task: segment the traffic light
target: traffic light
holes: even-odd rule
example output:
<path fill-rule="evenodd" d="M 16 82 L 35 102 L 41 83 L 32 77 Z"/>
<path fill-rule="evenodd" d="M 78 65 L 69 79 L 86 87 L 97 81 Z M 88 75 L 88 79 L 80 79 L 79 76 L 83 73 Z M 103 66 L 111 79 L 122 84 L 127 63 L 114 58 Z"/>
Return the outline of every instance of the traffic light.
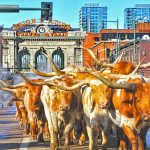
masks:
<path fill-rule="evenodd" d="M 50 10 L 45 10 L 43 11 L 42 9 L 41 14 L 41 20 L 47 20 L 51 22 L 52 22 L 52 15 L 53 3 L 51 2 L 41 2 L 41 8 L 47 8 Z"/>

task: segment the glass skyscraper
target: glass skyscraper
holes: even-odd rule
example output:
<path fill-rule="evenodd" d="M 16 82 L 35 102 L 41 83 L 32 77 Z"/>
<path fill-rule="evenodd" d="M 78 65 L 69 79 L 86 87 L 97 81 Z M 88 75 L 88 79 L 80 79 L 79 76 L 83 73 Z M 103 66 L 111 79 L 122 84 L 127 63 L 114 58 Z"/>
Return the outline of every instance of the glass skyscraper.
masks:
<path fill-rule="evenodd" d="M 98 3 L 88 3 L 86 4 L 80 9 L 79 16 L 80 29 L 84 31 L 90 32 L 93 33 L 99 32 L 102 28 L 107 29 L 107 7 L 100 7 Z"/>
<path fill-rule="evenodd" d="M 134 21 L 143 22 L 150 22 L 150 4 L 136 4 L 134 8 L 126 8 L 124 11 L 124 28 L 126 29 L 130 29 L 134 28 Z"/>

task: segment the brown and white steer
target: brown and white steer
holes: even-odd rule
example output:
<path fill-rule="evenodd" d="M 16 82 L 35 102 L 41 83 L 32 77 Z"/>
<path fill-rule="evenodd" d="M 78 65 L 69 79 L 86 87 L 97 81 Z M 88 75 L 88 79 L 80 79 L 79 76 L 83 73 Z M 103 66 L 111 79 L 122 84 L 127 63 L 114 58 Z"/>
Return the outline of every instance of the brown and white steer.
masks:
<path fill-rule="evenodd" d="M 41 101 L 40 97 L 42 86 L 35 86 L 30 84 L 26 82 L 25 83 L 21 83 L 16 85 L 10 86 L 12 85 L 7 85 L 5 82 L 5 86 L 12 89 L 20 88 L 24 88 L 25 89 L 25 93 L 23 98 L 24 104 L 28 113 L 28 117 L 30 124 L 30 132 L 33 139 L 36 139 L 38 133 L 38 139 L 39 142 L 44 140 L 43 137 L 43 132 L 46 121 L 46 119 L 43 105 Z M 43 81 L 43 79 L 33 79 L 34 82 L 39 82 Z M 49 134 L 50 133 L 46 133 L 47 137 Z M 39 130 L 39 135 L 38 132 Z"/>
<path fill-rule="evenodd" d="M 69 145 L 70 133 L 73 127 L 75 120 L 76 119 L 80 119 L 82 116 L 83 111 L 82 106 L 80 89 L 79 88 L 72 90 L 68 91 L 62 90 L 60 88 L 56 88 L 62 85 L 62 86 L 66 86 L 71 87 L 74 83 L 74 78 L 66 76 L 59 76 L 61 77 L 56 76 L 46 80 L 43 82 L 35 82 L 28 79 L 24 76 L 22 74 L 22 76 L 25 80 L 31 84 L 38 86 L 43 86 L 41 93 L 41 100 L 44 106 L 45 114 L 47 119 L 50 132 L 51 140 L 51 149 L 58 149 L 59 147 L 59 138 L 58 138 L 60 127 L 62 126 L 64 127 L 65 141 L 65 149 L 69 149 Z"/>
<path fill-rule="evenodd" d="M 26 135 L 29 133 L 29 123 L 27 109 L 26 110 L 25 105 L 23 100 L 25 93 L 26 89 L 21 87 L 22 88 L 15 89 L 11 89 L 3 87 L 0 87 L 0 90 L 11 92 L 13 97 L 9 100 L 8 106 L 12 106 L 14 103 L 15 101 L 16 107 L 16 119 L 19 119 L 19 122 L 21 126 L 23 125 L 24 127 L 23 134 Z M 5 82 L 1 80 L 0 81 L 2 84 L 4 83 L 5 85 Z"/>
<path fill-rule="evenodd" d="M 66 91 L 56 88 L 52 89 L 50 88 L 46 85 L 44 85 L 41 94 L 41 99 L 43 103 L 45 111 L 45 112 L 48 122 L 51 138 L 51 149 L 58 149 L 59 145 L 58 138 L 59 130 L 59 124 L 63 123 L 65 128 L 64 127 L 65 143 L 65 149 L 69 149 L 69 141 L 70 133 L 73 127 L 75 119 L 79 117 L 81 117 L 82 111 L 82 107 L 80 90 L 78 89 L 70 91 Z M 53 81 L 54 84 L 64 85 L 71 86 L 73 83 L 73 79 L 66 76 L 63 76 Z"/>
<path fill-rule="evenodd" d="M 90 150 L 94 149 L 98 149 L 98 135 L 99 127 L 102 131 L 102 148 L 104 148 L 106 146 L 107 140 L 112 123 L 111 119 L 109 118 L 106 110 L 99 107 L 99 103 L 101 100 L 102 99 L 108 99 L 112 96 L 108 94 L 111 92 L 111 89 L 108 89 L 108 92 L 103 93 L 105 92 L 102 91 L 106 91 L 107 86 L 103 84 L 102 83 L 101 81 L 94 79 L 96 80 L 92 79 L 94 80 L 90 80 L 90 82 L 89 86 L 85 87 L 82 97 L 82 100 L 84 112 L 84 116 L 86 121 L 87 127 L 87 131 L 89 139 L 89 148 Z"/>
<path fill-rule="evenodd" d="M 123 129 L 124 132 L 128 138 L 131 144 L 133 150 L 144 150 L 144 145 L 140 135 L 141 134 L 143 139 L 144 136 L 145 138 L 145 134 L 148 129 L 148 127 L 150 124 L 150 96 L 149 98 L 150 92 L 150 83 L 146 83 L 144 78 L 141 76 L 134 76 L 126 81 L 124 79 L 122 84 L 118 79 L 117 83 L 111 82 L 105 79 L 101 76 L 99 76 L 92 74 L 99 79 L 105 84 L 108 86 L 108 89 L 112 88 L 113 90 L 114 88 L 113 93 L 109 93 L 112 94 L 112 98 L 107 100 L 105 99 L 101 102 L 100 106 L 103 108 L 107 108 L 109 103 L 110 105 L 112 101 L 112 107 L 108 108 L 108 113 L 113 122 Z M 145 133 L 140 132 L 142 129 Z M 146 130 L 144 130 L 144 127 L 146 127 Z"/>

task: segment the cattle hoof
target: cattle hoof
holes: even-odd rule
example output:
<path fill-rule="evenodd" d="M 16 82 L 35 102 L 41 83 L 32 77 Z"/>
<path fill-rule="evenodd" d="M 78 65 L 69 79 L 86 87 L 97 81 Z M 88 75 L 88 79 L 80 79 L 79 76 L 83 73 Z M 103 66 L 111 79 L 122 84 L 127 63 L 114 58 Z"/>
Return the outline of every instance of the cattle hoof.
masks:
<path fill-rule="evenodd" d="M 102 144 L 101 149 L 103 150 L 107 150 L 107 144 Z"/>
<path fill-rule="evenodd" d="M 85 143 L 85 141 L 79 140 L 79 145 L 84 145 Z"/>
<path fill-rule="evenodd" d="M 63 132 L 60 131 L 59 134 L 59 139 L 61 139 L 63 135 Z"/>
<path fill-rule="evenodd" d="M 44 142 L 44 140 L 43 135 L 38 135 L 38 139 L 37 142 L 40 143 Z"/>
<path fill-rule="evenodd" d="M 24 126 L 23 125 L 23 120 L 20 120 L 19 123 L 20 127 Z"/>
<path fill-rule="evenodd" d="M 73 143 L 77 143 L 77 141 L 78 143 L 77 138 L 73 138 Z"/>
<path fill-rule="evenodd" d="M 75 138 L 71 138 L 70 140 L 70 144 L 76 144 L 77 143 L 77 139 Z"/>
<path fill-rule="evenodd" d="M 32 136 L 33 141 L 34 140 L 37 140 L 37 136 Z"/>
<path fill-rule="evenodd" d="M 57 145 L 51 144 L 50 149 L 51 150 L 59 150 L 59 147 Z"/>
<path fill-rule="evenodd" d="M 93 129 L 97 128 L 97 125 L 96 124 L 92 124 L 91 127 Z"/>
<path fill-rule="evenodd" d="M 45 135 L 46 138 L 50 138 L 50 134 L 48 133 L 46 134 Z"/>
<path fill-rule="evenodd" d="M 64 150 L 70 150 L 69 146 L 64 146 Z"/>
<path fill-rule="evenodd" d="M 94 150 L 99 150 L 98 146 L 94 146 L 93 149 Z M 101 148 L 101 150 L 102 150 L 102 149 Z"/>
<path fill-rule="evenodd" d="M 49 138 L 50 138 L 50 135 L 47 135 L 44 137 Z"/>
<path fill-rule="evenodd" d="M 94 146 L 92 147 L 93 148 L 89 147 L 89 150 L 99 150 L 98 147 L 99 146 Z"/>
<path fill-rule="evenodd" d="M 74 144 L 73 139 L 70 139 L 70 143 L 69 141 L 70 144 Z"/>
<path fill-rule="evenodd" d="M 27 130 L 24 130 L 23 135 L 26 136 L 27 134 Z"/>
<path fill-rule="evenodd" d="M 28 135 L 30 132 L 30 124 L 28 124 L 26 125 L 27 133 Z"/>

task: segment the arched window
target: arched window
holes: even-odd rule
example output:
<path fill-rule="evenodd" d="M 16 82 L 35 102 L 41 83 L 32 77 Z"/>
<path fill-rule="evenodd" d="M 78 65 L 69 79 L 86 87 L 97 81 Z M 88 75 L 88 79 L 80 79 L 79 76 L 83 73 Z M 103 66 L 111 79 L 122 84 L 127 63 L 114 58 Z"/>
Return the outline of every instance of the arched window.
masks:
<path fill-rule="evenodd" d="M 29 69 L 30 58 L 30 54 L 28 50 L 24 50 L 20 52 L 19 55 L 20 68 L 21 70 L 24 69 Z"/>
<path fill-rule="evenodd" d="M 38 51 L 37 51 L 35 55 L 35 68 L 41 71 L 48 71 L 49 69 L 49 64 L 48 64 L 46 56 L 45 56 L 42 54 L 43 50 L 42 49 Z"/>
<path fill-rule="evenodd" d="M 58 47 L 57 50 L 55 50 L 52 54 L 52 56 L 53 60 L 59 69 L 64 69 L 64 54 L 60 47 Z"/>

